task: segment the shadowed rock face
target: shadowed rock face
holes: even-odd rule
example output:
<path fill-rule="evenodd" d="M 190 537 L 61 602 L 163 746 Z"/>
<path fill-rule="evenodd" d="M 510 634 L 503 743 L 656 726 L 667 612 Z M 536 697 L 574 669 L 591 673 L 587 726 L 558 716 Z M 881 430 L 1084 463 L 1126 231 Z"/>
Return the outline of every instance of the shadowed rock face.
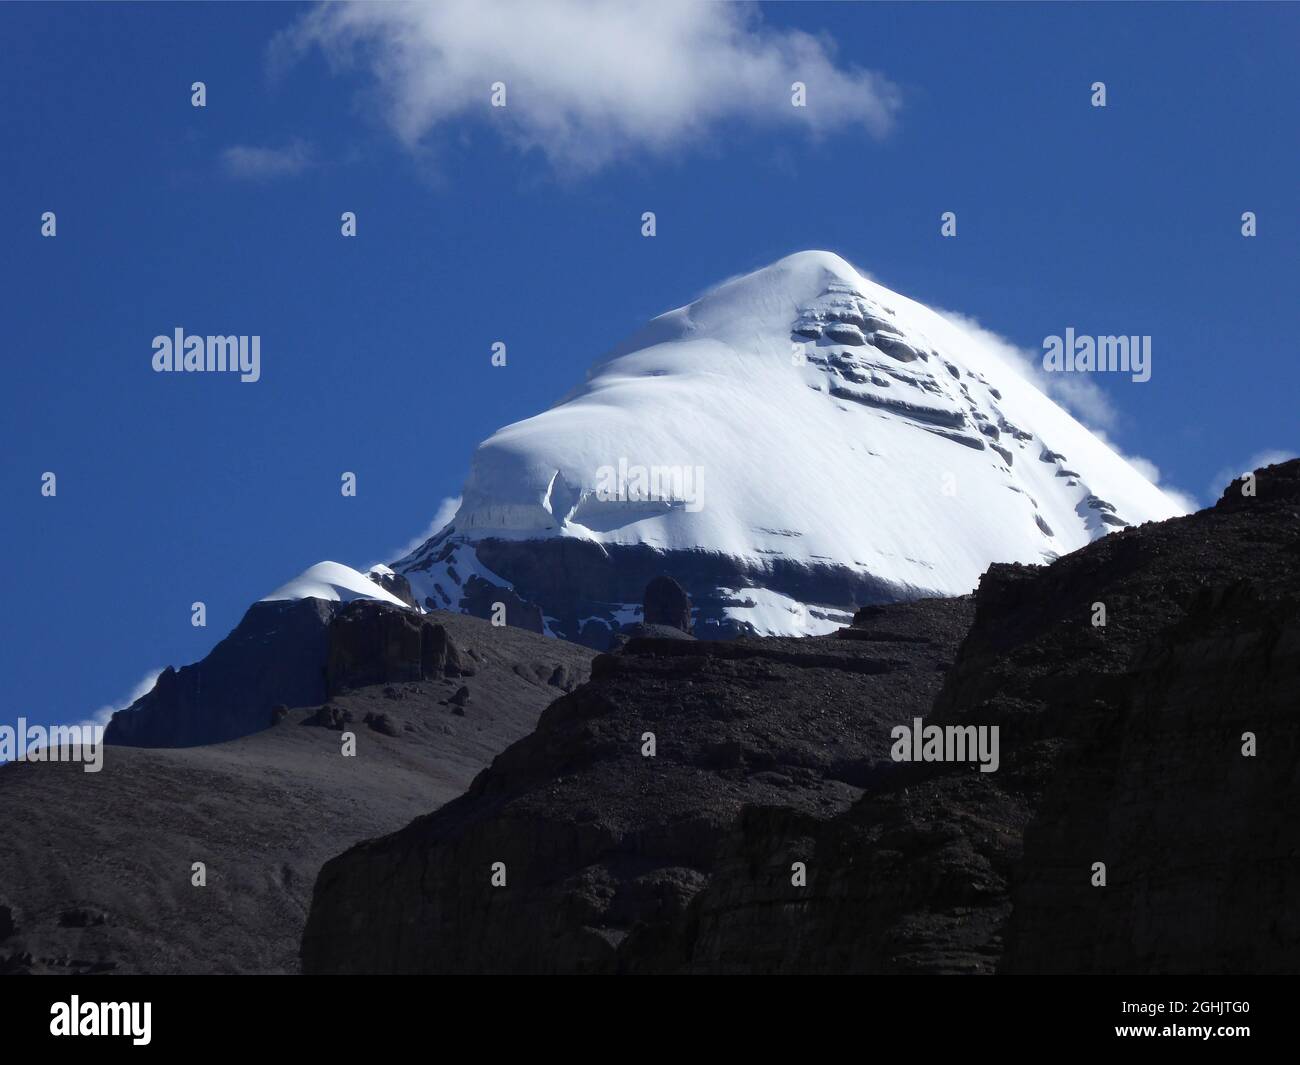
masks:
<path fill-rule="evenodd" d="M 237 626 L 201 661 L 178 669 L 166 668 L 151 690 L 126 709 L 115 714 L 104 732 L 106 743 L 132 746 L 181 747 L 226 741 L 268 727 L 274 706 L 298 707 L 320 703 L 326 696 L 324 669 L 329 647 L 329 626 L 340 603 L 309 599 L 254 603 Z"/>
<path fill-rule="evenodd" d="M 1258 471 L 1254 497 L 1236 481 L 1212 510 L 1116 533 L 1046 567 L 993 566 L 974 597 L 864 609 L 838 638 L 717 643 L 639 639 L 596 661 L 591 682 L 549 707 L 534 733 L 504 752 L 462 798 L 394 835 L 361 844 L 326 864 L 316 885 L 301 954 L 307 971 L 1172 972 L 1293 971 L 1300 960 L 1300 823 L 1294 816 L 1300 784 L 1300 461 Z M 889 730 L 917 715 L 932 723 L 999 727 L 1000 768 L 988 774 L 965 762 L 894 763 Z M 507 886 L 491 887 L 492 863 L 506 863 Z M 795 862 L 807 867 L 806 887 L 791 883 Z M 656 757 L 643 757 L 646 733 L 655 733 Z"/>
<path fill-rule="evenodd" d="M 630 641 L 645 638 L 661 640 L 691 640 L 695 638 L 692 632 L 692 607 L 689 597 L 678 583 L 669 577 L 656 577 L 647 585 L 641 613 L 643 620 L 624 624 L 609 639 L 607 650 L 615 652 L 626 646 Z"/>
<path fill-rule="evenodd" d="M 328 657 L 325 669 L 327 690 L 331 695 L 346 689 L 379 684 L 460 676 L 467 667 L 444 627 L 416 614 L 382 604 L 358 601 L 345 607 L 331 622 Z"/>
<path fill-rule="evenodd" d="M 662 576 L 649 581 L 644 594 L 643 619 L 645 624 L 669 626 L 690 634 L 692 628 L 690 599 L 680 585 L 670 577 Z"/>
<path fill-rule="evenodd" d="M 820 824 L 782 808 L 745 811 L 719 870 L 672 937 L 689 945 L 684 967 L 716 969 L 1014 972 L 1292 972 L 1300 958 L 1300 927 L 1292 901 L 1300 875 L 1300 830 L 1293 817 L 1300 760 L 1300 489 L 1294 464 L 1260 474 L 1258 498 L 1227 497 L 1213 511 L 1117 534 L 1048 567 L 993 566 L 980 585 L 974 622 L 930 720 L 1000 725 L 1002 762 L 994 775 L 945 764 L 907 767 L 871 791 L 846 814 Z M 795 855 L 817 870 L 806 892 L 794 893 L 779 875 Z M 1243 757 L 1243 734 L 1259 739 L 1256 757 Z M 1093 627 L 1094 603 L 1106 604 L 1106 627 Z M 1093 887 L 1095 862 L 1105 862 L 1106 887 Z"/>
<path fill-rule="evenodd" d="M 201 661 L 177 670 L 170 667 L 161 674 L 153 689 L 129 708 L 114 715 L 105 733 L 107 743 L 133 746 L 184 747 L 235 739 L 267 727 L 276 720 L 277 709 L 315 705 L 346 689 L 378 684 L 460 676 L 466 666 L 443 626 L 426 616 L 381 602 L 360 600 L 346 604 L 310 598 L 292 601 L 260 602 L 251 607 L 238 626 Z"/>

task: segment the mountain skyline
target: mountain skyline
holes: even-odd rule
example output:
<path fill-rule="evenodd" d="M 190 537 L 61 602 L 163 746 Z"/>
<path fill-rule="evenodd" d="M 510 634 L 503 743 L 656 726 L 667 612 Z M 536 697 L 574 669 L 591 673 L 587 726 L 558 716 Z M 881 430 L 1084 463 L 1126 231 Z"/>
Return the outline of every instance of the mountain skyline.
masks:
<path fill-rule="evenodd" d="M 1187 513 L 1037 387 L 1051 379 L 995 339 L 868 280 L 838 254 L 812 249 L 713 287 L 698 300 L 653 319 L 597 363 L 559 405 L 493 433 L 474 453 L 461 505 L 431 537 L 401 558 L 362 570 L 322 560 L 257 601 L 209 656 L 161 675 L 156 686 L 114 716 L 106 734 L 115 742 L 186 745 L 234 738 L 265 727 L 273 708 L 319 702 L 329 629 L 342 605 L 363 599 L 421 613 L 458 612 L 606 651 L 644 630 L 646 587 L 668 579 L 687 602 L 686 628 L 698 639 L 825 636 L 850 623 L 861 608 L 916 599 L 968 595 L 994 563 L 1046 564 L 1117 530 Z"/>
<path fill-rule="evenodd" d="M 722 0 L 298 0 L 272 4 L 17 1 L 0 5 L 0 273 L 8 378 L 0 394 L 0 528 L 10 615 L 0 661 L 11 710 L 0 721 L 0 975 L 69 977 L 12 984 L 16 1045 L 68 1038 L 187 1048 L 196 1036 L 240 1050 L 294 1009 L 298 1048 L 373 1043 L 374 1023 L 422 1039 L 429 1024 L 368 975 L 867 975 L 893 1025 L 966 1050 L 991 1023 L 1002 1045 L 1285 1037 L 1283 997 L 1255 978 L 1300 968 L 1292 886 L 1300 877 L 1300 440 L 1296 436 L 1300 2 L 1132 4 Z M 310 1024 L 316 984 L 209 981 L 199 996 L 173 976 L 350 976 L 356 1022 Z M 1111 975 L 1067 996 L 1040 979 L 1027 1001 L 985 981 L 903 986 L 898 976 Z M 1162 978 L 1209 976 L 1193 998 Z"/>
<path fill-rule="evenodd" d="M 10 48 L 0 81 L 9 100 L 0 131 L 12 155 L 2 230 L 13 253 L 0 267 L 10 306 L 14 377 L 3 398 L 5 538 L 29 622 L 2 652 L 15 706 L 33 720 L 75 721 L 128 698 L 147 670 L 202 658 L 254 600 L 322 558 L 361 567 L 395 559 L 460 489 L 476 443 L 554 403 L 595 359 L 639 324 L 715 284 L 806 247 L 830 247 L 889 286 L 939 309 L 963 311 L 1025 352 L 1068 330 L 1153 337 L 1154 377 L 1144 384 L 1098 374 L 1093 392 L 1065 398 L 1125 454 L 1153 462 L 1165 484 L 1208 502 L 1225 479 L 1295 445 L 1288 339 L 1300 324 L 1290 285 L 1300 233 L 1290 207 L 1295 102 L 1286 47 L 1297 18 L 1293 8 L 1145 10 L 949 8 L 941 25 L 919 9 L 833 5 L 776 6 L 716 31 L 754 73 L 773 57 L 787 109 L 789 42 L 817 36 L 816 69 L 836 87 L 834 120 L 815 127 L 768 119 L 698 72 L 699 52 L 678 50 L 685 107 L 666 100 L 653 116 L 658 140 L 610 144 L 586 160 L 528 139 L 528 124 L 497 130 L 486 105 L 432 112 L 363 63 L 332 65 L 326 51 L 354 44 L 303 26 L 313 8 L 275 4 L 230 21 L 206 6 L 134 10 L 7 5 L 0 16 Z M 262 336 L 262 378 L 254 383 L 152 372 L 150 339 L 174 330 Z M 67 661 L 59 642 L 71 604 L 113 602 L 119 622 Z M 533 77 L 534 92 L 561 92 L 522 44 L 484 56 L 478 40 L 473 55 Z M 370 42 L 380 56 L 405 34 L 424 42 L 440 27 L 374 26 Z M 609 76 L 598 98 L 615 113 L 642 88 Z M 871 87 L 874 112 L 843 104 L 843 87 Z M 1259 237 L 1240 235 L 1242 211 L 1258 213 Z M 1090 106 L 1090 85 L 1108 82 L 1108 107 Z M 1067 55 L 1040 47 L 1053 34 L 1069 34 Z M 343 211 L 358 215 L 357 238 L 340 235 Z M 57 238 L 40 236 L 44 211 L 58 215 Z M 58 497 L 39 494 L 44 472 L 58 474 Z M 357 496 L 340 496 L 339 477 L 358 474 Z M 941 236 L 943 212 L 956 212 L 957 237 Z M 207 107 L 191 106 L 194 81 L 206 82 Z M 640 235 L 645 211 L 656 212 L 656 237 Z M 191 625 L 194 602 L 205 603 L 207 627 Z M 490 364 L 496 342 L 508 348 L 507 367 Z"/>

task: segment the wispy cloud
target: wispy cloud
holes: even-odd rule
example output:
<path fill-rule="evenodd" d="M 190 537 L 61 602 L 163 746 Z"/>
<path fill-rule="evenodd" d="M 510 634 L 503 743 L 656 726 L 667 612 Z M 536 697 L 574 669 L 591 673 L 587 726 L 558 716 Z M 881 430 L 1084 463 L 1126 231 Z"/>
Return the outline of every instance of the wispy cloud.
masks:
<path fill-rule="evenodd" d="M 138 699 L 152 690 L 163 669 L 159 668 L 146 673 L 133 689 L 129 695 L 117 703 L 103 706 L 97 710 L 88 719 L 78 724 L 87 725 L 107 725 L 113 714 L 128 707 Z"/>
<path fill-rule="evenodd" d="M 716 135 L 725 122 L 741 121 L 758 126 L 801 126 L 815 135 L 853 126 L 880 138 L 890 130 L 899 107 L 900 91 L 880 73 L 836 61 L 833 41 L 795 30 L 766 26 L 755 6 L 682 0 L 443 0 L 432 4 L 340 3 L 315 7 L 272 43 L 272 62 L 281 66 L 306 51 L 319 47 L 337 68 L 359 64 L 374 81 L 379 115 L 408 146 L 425 145 L 432 131 L 454 119 L 474 118 L 491 125 L 520 150 L 540 149 L 559 170 L 592 170 L 635 151 L 668 154 Z M 499 81 L 507 87 L 506 107 L 490 107 L 491 85 Z M 791 85 L 798 80 L 806 85 L 806 107 L 791 106 Z"/>
<path fill-rule="evenodd" d="M 400 560 L 410 554 L 450 522 L 461 505 L 462 497 L 443 497 L 431 522 L 424 531 L 410 540 L 407 544 L 388 553 L 384 562 Z M 379 563 L 373 563 L 364 568 L 368 570 Z"/>
<path fill-rule="evenodd" d="M 1232 467 L 1226 466 L 1220 469 L 1208 487 L 1210 498 L 1217 500 L 1222 494 L 1223 490 L 1236 478 L 1247 472 L 1252 472 L 1263 467 L 1280 463 L 1299 457 L 1295 451 L 1276 449 L 1267 449 L 1255 453 L 1238 466 Z"/>
<path fill-rule="evenodd" d="M 311 147 L 301 140 L 295 140 L 283 147 L 275 148 L 237 145 L 226 148 L 221 155 L 222 166 L 229 177 L 247 180 L 265 180 L 296 175 L 311 165 L 313 160 Z"/>

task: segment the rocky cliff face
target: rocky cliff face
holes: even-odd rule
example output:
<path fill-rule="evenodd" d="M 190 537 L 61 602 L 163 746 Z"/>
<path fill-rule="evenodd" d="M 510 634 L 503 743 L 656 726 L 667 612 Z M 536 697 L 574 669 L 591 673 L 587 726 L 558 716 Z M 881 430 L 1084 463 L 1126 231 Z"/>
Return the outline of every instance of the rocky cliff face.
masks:
<path fill-rule="evenodd" d="M 236 739 L 272 725 L 277 710 L 320 704 L 345 690 L 381 684 L 452 678 L 474 673 L 443 626 L 430 617 L 387 603 L 361 599 L 346 603 L 309 598 L 254 603 L 238 626 L 204 660 L 177 670 L 170 667 L 161 674 L 153 689 L 126 710 L 115 714 L 105 732 L 107 743 L 132 746 L 185 747 Z"/>
<path fill-rule="evenodd" d="M 546 710 L 535 733 L 503 753 L 462 798 L 394 835 L 360 845 L 326 864 L 317 883 L 302 949 L 307 971 L 698 971 L 1051 972 L 1293 971 L 1300 958 L 1300 826 L 1292 815 L 1300 785 L 1300 461 L 1258 471 L 1254 485 L 1235 481 L 1214 509 L 1117 533 L 1044 567 L 993 566 L 974 597 L 866 609 L 839 637 L 734 641 L 636 640 L 596 661 L 592 681 Z M 1000 764 L 990 773 L 967 761 L 900 763 L 891 758 L 891 730 L 920 716 L 929 724 L 999 728 Z"/>
<path fill-rule="evenodd" d="M 184 747 L 230 740 L 269 726 L 274 706 L 300 707 L 322 702 L 327 697 L 323 667 L 329 654 L 329 625 L 341 604 L 314 598 L 254 603 L 240 622 L 202 661 L 177 669 L 169 666 L 159 677 L 153 689 L 128 708 L 115 714 L 104 732 L 106 742 L 119 745 Z"/>
<path fill-rule="evenodd" d="M 473 673 L 473 668 L 465 662 L 443 626 L 414 613 L 380 604 L 358 600 L 341 610 L 331 623 L 325 674 L 326 689 L 332 695 L 347 689 L 385 683 L 418 681 Z"/>

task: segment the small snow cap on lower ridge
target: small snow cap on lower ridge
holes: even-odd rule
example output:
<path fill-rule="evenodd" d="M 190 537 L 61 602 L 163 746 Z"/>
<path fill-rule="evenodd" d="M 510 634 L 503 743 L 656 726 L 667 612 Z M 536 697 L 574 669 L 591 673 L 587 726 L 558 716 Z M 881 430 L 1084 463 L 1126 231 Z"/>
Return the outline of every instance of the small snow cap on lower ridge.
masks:
<path fill-rule="evenodd" d="M 323 561 L 313 566 L 260 600 L 266 602 L 315 598 L 328 601 L 349 602 L 359 599 L 373 600 L 390 603 L 408 609 L 408 605 L 355 569 L 333 561 Z"/>

